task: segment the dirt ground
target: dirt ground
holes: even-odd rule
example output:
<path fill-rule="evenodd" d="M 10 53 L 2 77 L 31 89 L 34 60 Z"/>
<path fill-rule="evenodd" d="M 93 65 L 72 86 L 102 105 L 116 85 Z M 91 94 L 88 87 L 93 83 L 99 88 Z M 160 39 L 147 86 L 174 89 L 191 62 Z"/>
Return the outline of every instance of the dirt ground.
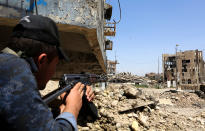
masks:
<path fill-rule="evenodd" d="M 139 131 L 189 131 L 205 131 L 205 99 L 199 97 L 196 93 L 192 92 L 184 91 L 178 91 L 174 89 L 165 89 L 143 88 L 136 88 L 135 86 L 127 84 L 109 84 L 105 90 L 99 88 L 95 88 L 96 97 L 94 103 L 97 107 L 99 116 L 98 120 L 91 122 L 90 118 L 86 120 L 84 119 L 78 120 L 78 127 L 80 131 L 96 131 L 100 130 L 113 131 L 132 131 L 130 130 Z M 46 93 L 45 94 L 52 90 L 52 88 L 57 88 L 58 83 L 55 81 L 50 81 L 45 91 L 41 93 Z"/>

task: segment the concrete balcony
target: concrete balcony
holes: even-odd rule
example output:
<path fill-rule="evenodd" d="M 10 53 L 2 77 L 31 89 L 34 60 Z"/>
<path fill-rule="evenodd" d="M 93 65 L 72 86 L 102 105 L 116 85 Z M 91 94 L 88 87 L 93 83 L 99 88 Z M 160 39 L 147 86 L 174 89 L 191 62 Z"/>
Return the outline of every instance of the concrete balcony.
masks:
<path fill-rule="evenodd" d="M 105 26 L 104 35 L 107 36 L 115 36 L 116 32 L 116 23 L 106 23 Z"/>

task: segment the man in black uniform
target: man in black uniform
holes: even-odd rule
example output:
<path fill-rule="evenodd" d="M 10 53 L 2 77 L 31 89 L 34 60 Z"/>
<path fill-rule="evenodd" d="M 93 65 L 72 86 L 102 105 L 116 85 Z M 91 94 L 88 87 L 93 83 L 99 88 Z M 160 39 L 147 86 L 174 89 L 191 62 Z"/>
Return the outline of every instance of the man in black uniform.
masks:
<path fill-rule="evenodd" d="M 43 101 L 38 90 L 40 89 L 44 89 L 46 84 L 55 72 L 57 63 L 58 63 L 59 59 L 67 59 L 60 47 L 58 31 L 57 27 L 54 21 L 49 18 L 41 16 L 29 15 L 31 16 L 26 16 L 20 20 L 20 23 L 14 28 L 13 32 L 12 37 L 7 47 L 0 52 L 0 122 L 1 128 L 6 130 L 29 131 L 52 131 L 77 130 L 77 125 L 76 121 L 77 117 L 82 105 L 82 99 L 84 85 L 78 82 L 70 92 L 66 99 L 66 105 L 61 105 L 61 114 L 55 119 L 45 103 Z M 91 87 L 87 86 L 86 94 L 88 101 L 91 101 L 94 97 Z"/>

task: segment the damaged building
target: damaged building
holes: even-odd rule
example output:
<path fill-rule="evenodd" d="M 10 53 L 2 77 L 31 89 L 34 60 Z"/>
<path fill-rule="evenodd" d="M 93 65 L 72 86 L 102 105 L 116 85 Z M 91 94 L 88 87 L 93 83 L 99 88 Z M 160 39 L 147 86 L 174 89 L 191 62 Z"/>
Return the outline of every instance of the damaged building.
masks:
<path fill-rule="evenodd" d="M 190 51 L 178 52 L 175 54 L 163 54 L 162 56 L 163 66 L 162 64 L 163 70 L 163 80 L 167 85 L 169 87 L 173 86 L 174 87 L 180 87 L 181 89 L 194 90 L 198 90 L 202 88 L 205 80 L 204 75 L 204 66 L 203 53 L 202 51 L 194 50 L 188 50 Z"/>
<path fill-rule="evenodd" d="M 0 43 L 0 50 L 6 47 L 6 43 L 10 38 L 13 28 L 23 16 L 30 15 L 30 14 L 46 16 L 54 20 L 57 24 L 59 31 L 61 46 L 65 53 L 69 58 L 69 62 L 61 61 L 58 66 L 54 78 L 60 78 L 64 73 L 73 74 L 85 72 L 97 74 L 107 74 L 106 63 L 106 51 L 112 49 L 113 42 L 105 38 L 108 36 L 115 36 L 116 30 L 116 22 L 110 22 L 112 14 L 112 5 L 107 4 L 105 0 L 45 0 L 40 1 L 30 0 L 0 0 L 0 32 L 1 36 Z"/>
<path fill-rule="evenodd" d="M 115 59 L 115 61 L 107 60 L 107 74 L 110 75 L 115 75 L 116 73 L 116 65 L 119 64 Z"/>

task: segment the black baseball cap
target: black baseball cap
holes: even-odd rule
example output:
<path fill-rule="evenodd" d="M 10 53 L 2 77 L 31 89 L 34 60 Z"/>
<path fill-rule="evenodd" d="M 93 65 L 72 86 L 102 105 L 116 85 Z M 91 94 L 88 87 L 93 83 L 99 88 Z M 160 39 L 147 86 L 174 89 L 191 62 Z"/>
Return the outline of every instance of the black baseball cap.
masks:
<path fill-rule="evenodd" d="M 23 17 L 18 24 L 14 27 L 12 37 L 22 37 L 36 40 L 41 41 L 50 45 L 56 46 L 56 47 L 58 51 L 59 58 L 68 61 L 68 57 L 65 54 L 60 46 L 59 36 L 58 29 L 55 22 L 51 19 L 50 18 L 39 15 L 29 15 L 24 17 Z"/>

